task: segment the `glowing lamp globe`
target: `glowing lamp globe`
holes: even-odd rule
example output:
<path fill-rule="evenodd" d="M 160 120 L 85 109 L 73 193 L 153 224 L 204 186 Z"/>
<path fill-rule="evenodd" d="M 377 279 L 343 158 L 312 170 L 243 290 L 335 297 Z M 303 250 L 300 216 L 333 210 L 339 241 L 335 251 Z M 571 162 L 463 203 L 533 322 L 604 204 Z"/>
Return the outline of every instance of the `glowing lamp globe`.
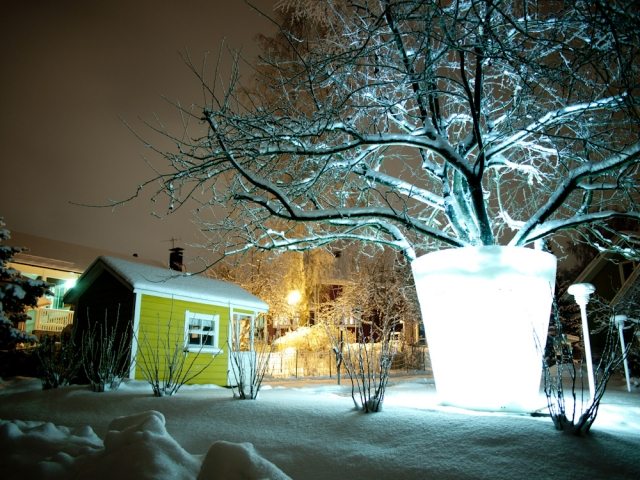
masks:
<path fill-rule="evenodd" d="M 302 297 L 301 298 L 301 293 L 297 290 L 293 290 L 288 293 L 287 297 L 287 301 L 288 305 L 293 306 L 297 305 L 300 301 Z"/>
<path fill-rule="evenodd" d="M 441 403 L 460 407 L 487 410 L 513 410 L 520 411 L 538 407 L 543 353 L 546 340 L 554 289 L 557 260 L 552 254 L 527 248 L 491 246 L 454 249 L 432 252 L 417 259 L 411 264 L 421 309 L 438 397 Z"/>

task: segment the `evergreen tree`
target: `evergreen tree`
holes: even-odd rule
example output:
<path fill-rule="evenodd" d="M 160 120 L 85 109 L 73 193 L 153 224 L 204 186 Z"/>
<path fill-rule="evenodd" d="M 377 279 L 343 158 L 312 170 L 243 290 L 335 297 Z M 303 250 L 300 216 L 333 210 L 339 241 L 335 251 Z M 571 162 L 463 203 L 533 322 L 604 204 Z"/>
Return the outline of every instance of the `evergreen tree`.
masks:
<path fill-rule="evenodd" d="M 23 342 L 35 342 L 35 337 L 17 329 L 19 322 L 26 321 L 28 317 L 24 311 L 29 307 L 35 307 L 39 298 L 49 292 L 49 285 L 44 281 L 31 279 L 23 275 L 15 269 L 8 267 L 7 263 L 18 253 L 24 250 L 23 248 L 0 244 L 0 349 L 5 350 L 15 348 L 16 344 Z M 5 228 L 5 224 L 0 218 L 0 243 L 10 239 L 10 232 Z"/>

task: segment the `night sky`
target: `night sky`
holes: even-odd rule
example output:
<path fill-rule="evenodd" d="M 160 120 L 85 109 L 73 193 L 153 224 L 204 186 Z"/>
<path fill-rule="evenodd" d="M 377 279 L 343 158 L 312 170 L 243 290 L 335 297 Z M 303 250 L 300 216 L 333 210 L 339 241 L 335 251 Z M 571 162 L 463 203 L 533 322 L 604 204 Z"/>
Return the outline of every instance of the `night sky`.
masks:
<path fill-rule="evenodd" d="M 199 84 L 181 60 L 179 53 L 187 51 L 198 64 L 209 51 L 212 65 L 223 40 L 249 57 L 257 55 L 256 33 L 272 33 L 275 27 L 240 0 L 33 0 L 28 2 L 3 0 L 0 24 L 2 71 L 0 78 L 0 213 L 11 230 L 130 255 L 136 253 L 143 258 L 166 261 L 172 238 L 179 238 L 177 245 L 190 249 L 189 244 L 203 240 L 188 211 L 160 220 L 150 214 L 154 207 L 146 196 L 116 210 L 79 207 L 71 203 L 102 204 L 131 195 L 138 184 L 154 174 L 143 160 L 152 153 L 122 124 L 124 120 L 146 136 L 144 121 L 153 122 L 156 115 L 169 126 L 178 122 L 176 111 L 162 97 L 188 105 L 200 98 Z M 276 0 L 251 0 L 262 11 L 271 13 Z"/>

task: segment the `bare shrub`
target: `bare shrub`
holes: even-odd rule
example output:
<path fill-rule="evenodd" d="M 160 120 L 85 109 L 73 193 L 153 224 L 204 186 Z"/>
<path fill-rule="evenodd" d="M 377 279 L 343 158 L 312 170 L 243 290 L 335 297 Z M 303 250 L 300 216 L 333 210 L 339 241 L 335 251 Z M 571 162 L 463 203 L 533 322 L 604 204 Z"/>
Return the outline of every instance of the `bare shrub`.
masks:
<path fill-rule="evenodd" d="M 176 394 L 182 386 L 188 383 L 207 369 L 213 362 L 217 354 L 212 354 L 210 360 L 200 367 L 196 368 L 197 361 L 202 353 L 203 345 L 195 352 L 189 352 L 184 334 L 172 333 L 171 324 L 171 318 L 166 324 L 162 324 L 158 317 L 156 334 L 153 342 L 145 332 L 140 338 L 138 354 L 139 358 L 138 365 L 143 376 L 152 388 L 154 397 L 170 396 Z"/>
<path fill-rule="evenodd" d="M 544 388 L 549 413 L 556 429 L 577 435 L 587 435 L 597 416 L 601 400 L 606 390 L 609 379 L 624 360 L 632 344 L 628 344 L 624 352 L 618 342 L 617 328 L 614 320 L 615 310 L 605 303 L 595 298 L 588 304 L 592 306 L 590 316 L 593 324 L 601 325 L 600 331 L 604 339 L 598 362 L 594 366 L 595 391 L 592 399 L 589 392 L 583 357 L 576 360 L 573 349 L 563 333 L 563 326 L 560 317 L 557 302 L 554 302 L 552 325 L 553 334 L 550 339 L 548 351 L 543 364 L 544 380 Z"/>
<path fill-rule="evenodd" d="M 54 336 L 47 336 L 42 339 L 36 350 L 36 355 L 39 362 L 39 377 L 42 383 L 43 390 L 52 389 L 62 386 L 69 385 L 76 376 L 80 368 L 80 360 L 76 345 L 71 337 L 63 335 L 59 340 Z"/>
<path fill-rule="evenodd" d="M 381 409 L 391 369 L 399 341 L 397 337 L 403 319 L 410 315 L 411 310 L 408 295 L 409 288 L 406 281 L 406 266 L 401 263 L 378 261 L 369 265 L 361 270 L 358 282 L 345 286 L 339 301 L 325 307 L 321 312 L 331 338 L 338 368 L 343 366 L 352 383 L 352 398 L 356 407 L 366 412 L 376 412 Z M 349 339 L 350 335 L 354 336 L 354 342 Z"/>
<path fill-rule="evenodd" d="M 232 363 L 232 370 L 236 385 L 231 387 L 234 391 L 234 397 L 240 399 L 257 399 L 265 375 L 268 369 L 270 355 L 273 350 L 273 346 L 263 343 L 258 351 L 245 352 L 235 349 L 230 344 L 230 355 Z"/>
<path fill-rule="evenodd" d="M 362 409 L 365 413 L 376 412 L 381 410 L 393 360 L 396 350 L 392 343 L 391 338 L 392 331 L 389 324 L 385 323 L 378 329 L 377 336 L 379 341 L 375 341 L 376 334 L 372 332 L 369 336 L 365 336 L 362 326 L 359 327 L 359 333 L 360 341 L 354 344 L 346 343 L 346 351 L 338 347 L 337 352 L 341 352 L 340 357 L 352 384 L 351 394 L 356 408 Z"/>
<path fill-rule="evenodd" d="M 119 313 L 114 323 L 110 326 L 106 309 L 104 322 L 98 324 L 89 322 L 87 329 L 81 336 L 81 351 L 82 365 L 92 390 L 96 392 L 102 392 L 106 390 L 117 390 L 125 375 L 130 345 L 131 334 L 129 326 L 121 331 L 119 329 Z"/>
<path fill-rule="evenodd" d="M 232 364 L 231 369 L 235 383 L 232 387 L 234 397 L 240 399 L 257 399 L 264 377 L 268 370 L 270 356 L 274 349 L 273 344 L 269 344 L 266 340 L 260 342 L 254 349 L 248 350 L 243 349 L 239 336 L 236 336 L 228 341 L 228 345 Z"/>

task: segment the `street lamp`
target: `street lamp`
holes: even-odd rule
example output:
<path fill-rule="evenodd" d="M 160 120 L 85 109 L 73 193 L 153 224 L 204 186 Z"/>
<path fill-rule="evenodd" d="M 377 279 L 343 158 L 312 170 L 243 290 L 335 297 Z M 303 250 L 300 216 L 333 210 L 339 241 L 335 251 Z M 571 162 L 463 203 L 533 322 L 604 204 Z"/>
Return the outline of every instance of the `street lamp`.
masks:
<path fill-rule="evenodd" d="M 579 305 L 581 312 L 582 327 L 583 333 L 583 338 L 587 363 L 587 371 L 590 395 L 591 399 L 595 399 L 595 384 L 589 332 L 586 309 L 586 305 L 588 304 L 590 295 L 595 292 L 595 287 L 589 283 L 572 284 L 568 289 L 568 293 L 574 296 L 575 301 Z"/>
<path fill-rule="evenodd" d="M 299 303 L 301 299 L 301 295 L 300 291 L 296 290 L 293 290 L 288 293 L 287 297 L 287 301 L 288 305 L 294 307 Z"/>
<path fill-rule="evenodd" d="M 292 315 L 290 328 L 294 329 L 297 328 L 298 320 L 298 316 L 296 308 L 302 297 L 300 291 L 296 290 L 291 290 L 288 294 L 286 298 L 287 303 L 290 308 L 290 314 Z M 295 321 L 295 326 L 293 325 Z"/>

